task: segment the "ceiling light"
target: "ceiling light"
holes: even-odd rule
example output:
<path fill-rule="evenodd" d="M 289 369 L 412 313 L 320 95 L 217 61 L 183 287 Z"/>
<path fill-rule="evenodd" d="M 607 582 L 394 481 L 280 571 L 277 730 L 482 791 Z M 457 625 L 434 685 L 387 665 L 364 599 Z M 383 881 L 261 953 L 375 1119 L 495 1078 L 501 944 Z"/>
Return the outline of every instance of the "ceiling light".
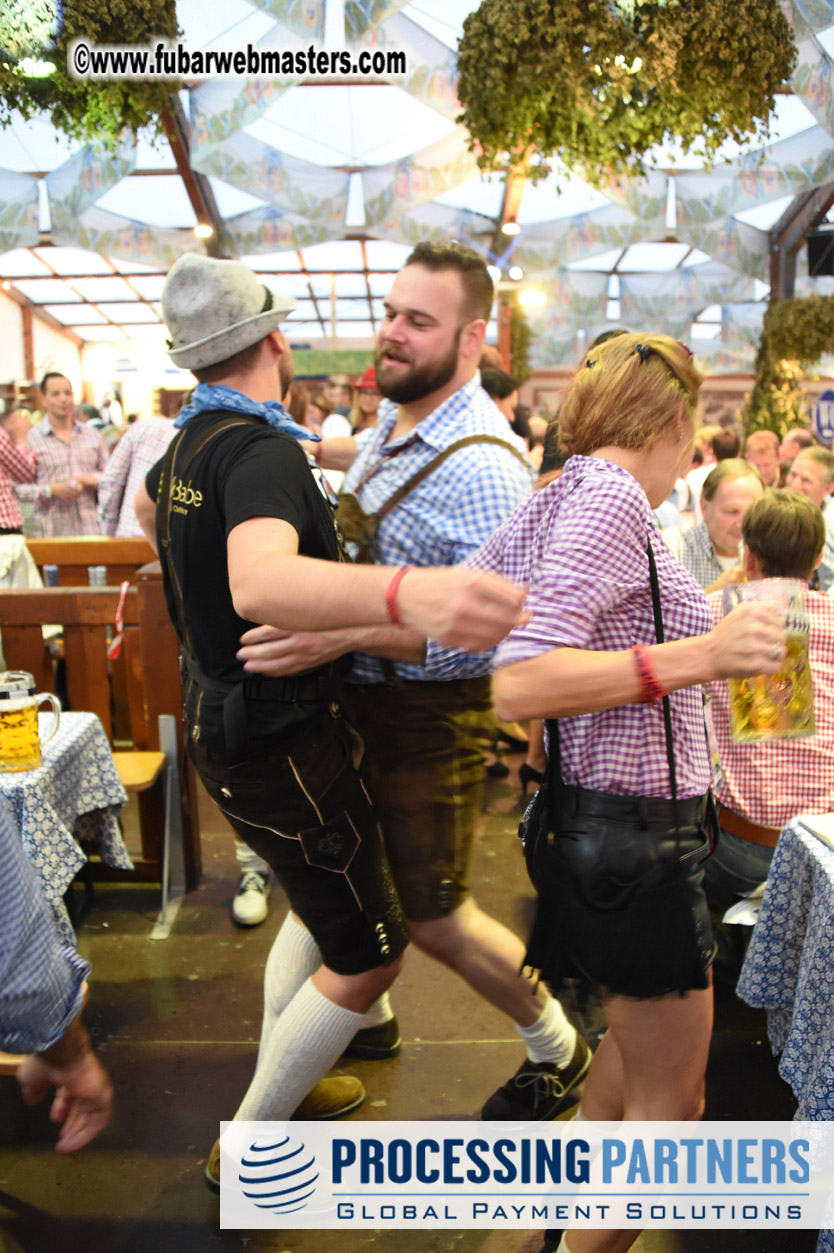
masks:
<path fill-rule="evenodd" d="M 7 280 L 2 281 L 2 289 L 6 291 L 11 290 L 11 283 Z"/>
<path fill-rule="evenodd" d="M 521 229 L 517 222 L 513 220 L 510 220 L 503 223 L 501 229 L 504 234 L 508 236 L 514 236 L 519 234 Z"/>
<path fill-rule="evenodd" d="M 212 226 L 206 223 L 199 223 L 193 228 L 193 232 L 196 237 L 201 239 L 210 238 L 214 232 Z"/>
<path fill-rule="evenodd" d="M 546 293 L 541 288 L 526 288 L 519 292 L 518 298 L 521 305 L 526 308 L 534 308 L 543 306 L 547 301 Z"/>
<path fill-rule="evenodd" d="M 519 266 L 514 266 L 509 269 L 509 278 L 515 281 L 522 279 L 524 275 L 523 269 Z"/>

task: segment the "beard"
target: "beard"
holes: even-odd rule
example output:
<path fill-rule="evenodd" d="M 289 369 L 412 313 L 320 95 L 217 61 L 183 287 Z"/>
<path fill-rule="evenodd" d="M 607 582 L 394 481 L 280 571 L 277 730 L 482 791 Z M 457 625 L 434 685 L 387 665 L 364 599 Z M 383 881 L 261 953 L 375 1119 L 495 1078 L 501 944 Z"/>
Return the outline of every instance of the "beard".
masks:
<path fill-rule="evenodd" d="M 425 362 L 420 366 L 411 365 L 404 369 L 388 367 L 383 359 L 389 349 L 383 345 L 378 348 L 375 357 L 376 382 L 382 396 L 400 404 L 406 405 L 423 399 L 432 393 L 446 386 L 453 377 L 458 365 L 459 346 L 462 328 L 458 328 L 453 342 L 444 356 Z"/>

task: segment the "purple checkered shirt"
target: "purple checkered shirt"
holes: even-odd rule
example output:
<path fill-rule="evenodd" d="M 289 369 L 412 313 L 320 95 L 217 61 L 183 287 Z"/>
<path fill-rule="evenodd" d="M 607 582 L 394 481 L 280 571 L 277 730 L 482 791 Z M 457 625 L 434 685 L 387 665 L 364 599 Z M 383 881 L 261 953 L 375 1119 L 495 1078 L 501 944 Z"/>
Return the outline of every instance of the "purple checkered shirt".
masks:
<path fill-rule="evenodd" d="M 646 541 L 650 537 L 657 567 L 665 638 L 669 641 L 707 633 L 713 625 L 704 594 L 663 543 L 644 490 L 627 471 L 603 459 L 575 456 L 569 459 L 562 476 L 521 503 L 508 521 L 491 536 L 467 564 L 499 572 L 516 582 L 531 585 L 526 607 L 534 614 L 530 623 L 513 631 L 496 651 L 495 669 L 562 647 L 612 652 L 655 642 Z M 667 796 L 671 794 L 661 705 L 631 704 L 560 720 L 562 775 L 567 784 L 620 795 Z M 683 798 L 703 794 L 711 783 L 701 688 L 696 686 L 670 694 L 678 795 Z"/>
<path fill-rule="evenodd" d="M 34 534 L 40 537 L 99 534 L 96 510 L 96 488 L 86 486 L 76 500 L 68 501 L 48 496 L 45 490 L 47 484 L 72 480 L 79 473 L 100 473 L 108 460 L 108 450 L 97 429 L 77 421 L 73 423 L 70 442 L 65 442 L 55 432 L 47 416 L 32 428 L 27 437 L 27 444 L 37 459 L 37 478 L 36 483 L 16 488 L 19 499 L 35 503 Z"/>

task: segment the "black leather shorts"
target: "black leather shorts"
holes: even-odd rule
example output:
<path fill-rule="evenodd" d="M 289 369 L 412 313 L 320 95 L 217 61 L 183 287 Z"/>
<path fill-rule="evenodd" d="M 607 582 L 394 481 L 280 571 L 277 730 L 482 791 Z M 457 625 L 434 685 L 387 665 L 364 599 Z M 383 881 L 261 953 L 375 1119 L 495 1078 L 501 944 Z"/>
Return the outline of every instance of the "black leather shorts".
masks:
<path fill-rule="evenodd" d="M 553 821 L 542 822 L 525 847 L 529 871 L 540 898 L 525 960 L 552 984 L 571 977 L 607 992 L 641 999 L 706 987 L 715 947 L 700 865 L 710 852 L 706 797 L 680 801 L 676 831 L 671 800 L 622 797 L 561 786 L 551 805 Z"/>
<path fill-rule="evenodd" d="M 408 944 L 408 931 L 384 850 L 381 833 L 359 770 L 362 742 L 333 706 L 291 735 L 273 736 L 264 752 L 253 751 L 249 759 L 230 767 L 212 755 L 201 739 L 187 738 L 189 754 L 208 792 L 241 838 L 272 867 L 294 910 L 314 937 L 326 966 L 340 974 L 356 974 L 393 962 Z"/>

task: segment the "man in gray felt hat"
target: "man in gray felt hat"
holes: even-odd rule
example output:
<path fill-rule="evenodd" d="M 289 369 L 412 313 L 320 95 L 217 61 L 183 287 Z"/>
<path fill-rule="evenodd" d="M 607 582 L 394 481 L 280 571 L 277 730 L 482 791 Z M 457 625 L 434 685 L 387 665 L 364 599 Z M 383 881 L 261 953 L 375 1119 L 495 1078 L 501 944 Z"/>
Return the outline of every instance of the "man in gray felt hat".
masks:
<path fill-rule="evenodd" d="M 295 425 L 279 403 L 292 377 L 292 363 L 279 324 L 295 304 L 270 292 L 243 264 L 188 254 L 173 265 L 161 299 L 172 361 L 193 371 L 199 383 L 175 424 L 183 429 L 135 498 L 137 516 L 162 557 L 166 602 L 182 642 L 188 751 L 210 795 L 242 838 L 273 868 L 292 905 L 266 963 L 264 1016 L 257 1069 L 235 1119 L 335 1118 L 359 1104 L 365 1092 L 351 1076 L 320 1080 L 363 1028 L 363 1015 L 394 980 L 409 936 L 360 769 L 361 745 L 340 711 L 340 679 L 351 659 L 338 659 L 280 679 L 250 675 L 237 657 L 240 636 L 255 623 L 284 629 L 401 626 L 475 651 L 493 644 L 524 616 L 521 588 L 473 571 L 395 569 L 344 564 L 328 498 L 298 440 L 310 434 Z M 210 1184 L 219 1184 L 219 1148 L 216 1144 L 206 1169 Z"/>

